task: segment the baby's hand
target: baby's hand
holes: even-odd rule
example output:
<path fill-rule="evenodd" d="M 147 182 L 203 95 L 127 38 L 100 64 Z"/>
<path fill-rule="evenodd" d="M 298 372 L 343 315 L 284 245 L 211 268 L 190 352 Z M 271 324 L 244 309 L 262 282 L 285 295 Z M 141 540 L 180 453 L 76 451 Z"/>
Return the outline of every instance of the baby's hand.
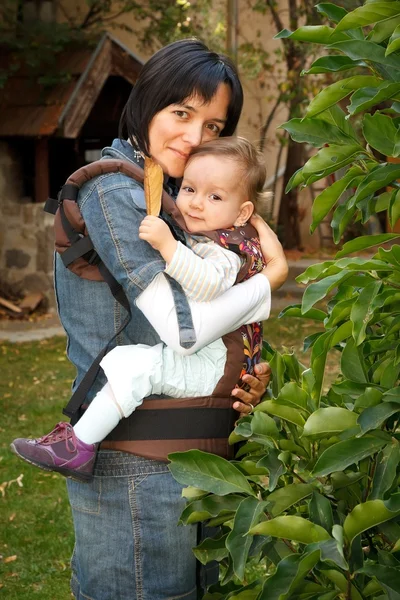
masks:
<path fill-rule="evenodd" d="M 155 216 L 147 215 L 143 220 L 139 227 L 139 238 L 146 241 L 155 249 L 161 251 L 161 248 L 165 242 L 166 237 L 171 234 L 169 228 L 161 218 Z"/>
<path fill-rule="evenodd" d="M 155 216 L 147 215 L 143 220 L 139 227 L 139 238 L 148 242 L 154 249 L 158 250 L 166 261 L 169 263 L 175 251 L 177 243 L 172 234 L 167 224 L 160 218 Z"/>

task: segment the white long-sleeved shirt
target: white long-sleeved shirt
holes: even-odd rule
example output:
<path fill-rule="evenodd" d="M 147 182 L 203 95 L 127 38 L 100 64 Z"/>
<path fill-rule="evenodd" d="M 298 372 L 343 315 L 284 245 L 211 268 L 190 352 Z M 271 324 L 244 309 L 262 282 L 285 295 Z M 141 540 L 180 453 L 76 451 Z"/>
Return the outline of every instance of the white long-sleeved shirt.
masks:
<path fill-rule="evenodd" d="M 165 272 L 178 282 L 191 300 L 198 302 L 208 302 L 218 297 L 234 285 L 238 273 L 241 267 L 241 258 L 233 252 L 218 245 L 204 236 L 186 236 L 188 247 L 179 242 L 171 261 L 166 267 Z"/>
<path fill-rule="evenodd" d="M 197 341 L 191 349 L 185 349 L 180 346 L 179 331 L 175 306 L 170 286 L 163 273 L 159 273 L 137 299 L 136 304 L 157 332 L 163 342 L 177 353 L 183 355 L 190 355 L 219 338 L 245 324 L 268 319 L 271 305 L 271 290 L 269 282 L 266 276 L 260 273 L 255 275 L 249 279 L 232 287 L 219 297 L 209 302 L 194 302 L 189 299 L 189 305 L 191 310 Z"/>

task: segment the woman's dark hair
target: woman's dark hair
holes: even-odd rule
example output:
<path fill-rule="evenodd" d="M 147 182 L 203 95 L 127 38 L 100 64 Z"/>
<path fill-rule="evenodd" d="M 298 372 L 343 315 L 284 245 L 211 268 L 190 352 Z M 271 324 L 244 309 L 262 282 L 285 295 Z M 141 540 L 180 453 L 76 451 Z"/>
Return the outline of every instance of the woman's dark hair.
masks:
<path fill-rule="evenodd" d="M 232 90 L 227 115 L 227 121 L 221 135 L 229 136 L 234 133 L 243 106 L 243 92 L 236 68 L 229 58 L 211 51 L 201 41 L 192 38 L 177 41 L 165 46 L 154 54 L 143 67 L 122 113 L 119 128 L 119 137 L 123 139 L 129 138 L 132 143 L 134 137 L 141 151 L 149 154 L 149 142 L 148 133 L 150 122 L 156 114 L 171 104 L 179 104 L 193 95 L 203 98 L 206 104 L 211 101 L 221 83 L 227 83 Z"/>

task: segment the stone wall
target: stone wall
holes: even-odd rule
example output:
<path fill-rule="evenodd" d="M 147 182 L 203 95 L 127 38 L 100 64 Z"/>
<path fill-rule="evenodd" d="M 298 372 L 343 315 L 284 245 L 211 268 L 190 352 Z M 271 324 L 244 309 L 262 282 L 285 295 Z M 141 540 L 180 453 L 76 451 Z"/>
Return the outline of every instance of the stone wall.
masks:
<path fill-rule="evenodd" d="M 53 293 L 52 274 L 53 250 L 53 216 L 43 213 L 43 203 L 33 203 L 31 198 L 24 196 L 21 173 L 21 165 L 18 155 L 6 141 L 0 141 L 0 281 L 5 282 L 24 294 L 31 292 L 44 292 L 50 307 L 54 307 L 55 302 Z"/>

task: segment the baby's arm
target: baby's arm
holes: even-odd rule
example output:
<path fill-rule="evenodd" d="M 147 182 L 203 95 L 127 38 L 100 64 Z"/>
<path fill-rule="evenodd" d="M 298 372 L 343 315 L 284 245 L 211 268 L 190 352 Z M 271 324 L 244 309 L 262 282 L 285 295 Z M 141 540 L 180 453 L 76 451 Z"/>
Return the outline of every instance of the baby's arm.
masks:
<path fill-rule="evenodd" d="M 275 233 L 263 219 L 259 215 L 255 214 L 251 217 L 250 222 L 256 229 L 260 240 L 261 248 L 266 265 L 263 272 L 267 277 L 270 283 L 271 289 L 273 291 L 281 287 L 286 280 L 288 275 L 288 264 L 282 247 Z"/>
<path fill-rule="evenodd" d="M 167 225 L 157 217 L 146 216 L 139 229 L 139 236 L 147 241 L 160 252 L 167 264 L 165 272 L 180 284 L 188 298 L 197 302 L 207 302 L 216 298 L 233 286 L 241 266 L 240 259 L 236 254 L 213 243 L 195 243 L 190 249 L 174 239 Z"/>

